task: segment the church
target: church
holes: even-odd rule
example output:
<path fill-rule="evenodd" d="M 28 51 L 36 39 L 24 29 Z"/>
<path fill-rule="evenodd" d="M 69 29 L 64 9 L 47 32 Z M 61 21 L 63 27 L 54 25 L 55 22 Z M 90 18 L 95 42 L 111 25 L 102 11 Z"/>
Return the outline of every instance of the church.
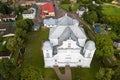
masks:
<path fill-rule="evenodd" d="M 87 40 L 87 37 L 85 33 L 83 28 L 81 27 L 79 27 L 79 21 L 77 21 L 77 20 L 70 17 L 66 14 L 62 17 L 57 19 L 55 19 L 56 24 L 55 22 L 56 27 L 54 27 L 50 28 L 49 36 L 49 40 L 44 42 L 43 44 L 42 51 L 43 49 L 44 62 L 45 68 L 50 67 L 58 66 L 59 67 L 66 67 L 64 66 L 69 65 L 71 67 L 76 67 L 80 66 L 81 67 L 85 67 L 89 68 L 93 57 L 96 49 L 95 44 L 93 41 L 89 40 Z"/>

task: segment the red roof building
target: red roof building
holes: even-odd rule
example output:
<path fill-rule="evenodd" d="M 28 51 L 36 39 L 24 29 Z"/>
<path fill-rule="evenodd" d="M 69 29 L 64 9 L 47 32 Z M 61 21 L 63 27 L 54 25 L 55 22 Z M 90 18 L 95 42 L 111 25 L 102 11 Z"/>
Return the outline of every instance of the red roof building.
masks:
<path fill-rule="evenodd" d="M 55 16 L 55 12 L 53 4 L 50 2 L 47 3 L 43 5 L 42 6 L 42 18 L 48 17 L 51 16 Z"/>
<path fill-rule="evenodd" d="M 15 14 L 5 14 L 7 15 L 2 15 L 0 16 L 1 20 L 7 21 L 12 20 L 14 21 L 17 17 L 17 15 Z"/>

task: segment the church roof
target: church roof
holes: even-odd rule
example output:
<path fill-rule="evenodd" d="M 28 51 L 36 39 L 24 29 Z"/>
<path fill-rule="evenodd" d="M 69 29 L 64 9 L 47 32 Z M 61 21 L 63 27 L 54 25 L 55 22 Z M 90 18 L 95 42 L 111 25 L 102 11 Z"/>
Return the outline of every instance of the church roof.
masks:
<path fill-rule="evenodd" d="M 72 31 L 73 34 L 78 38 L 86 39 L 87 38 L 83 29 L 78 27 L 79 26 L 74 26 L 76 25 L 72 26 L 57 26 L 57 27 L 52 29 L 51 27 L 50 32 L 51 30 L 50 34 L 50 38 L 55 38 L 53 39 L 57 38 L 58 39 L 63 33 L 65 29 L 66 31 L 66 28 L 70 28 L 67 30 L 67 32 Z M 70 30 L 69 31 L 69 29 L 70 29 Z"/>
<path fill-rule="evenodd" d="M 48 19 L 44 19 L 43 23 L 49 25 L 56 25 L 56 19 L 50 18 Z"/>
<path fill-rule="evenodd" d="M 87 41 L 85 45 L 85 49 L 90 50 L 95 50 L 96 49 L 95 44 L 93 41 Z"/>
<path fill-rule="evenodd" d="M 52 50 L 52 47 L 50 42 L 49 41 L 45 41 L 43 44 L 43 48 L 41 49 L 46 50 Z"/>
<path fill-rule="evenodd" d="M 79 23 L 76 19 L 72 19 L 71 17 L 67 16 L 67 14 L 64 14 L 66 15 L 58 19 L 57 20 L 57 25 L 74 25 L 75 23 Z"/>

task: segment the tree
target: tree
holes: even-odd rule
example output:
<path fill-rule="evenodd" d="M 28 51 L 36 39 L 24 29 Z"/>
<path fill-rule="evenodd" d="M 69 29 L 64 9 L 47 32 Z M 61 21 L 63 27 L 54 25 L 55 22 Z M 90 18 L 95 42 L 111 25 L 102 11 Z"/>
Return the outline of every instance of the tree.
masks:
<path fill-rule="evenodd" d="M 0 2 L 0 13 L 5 14 L 9 14 L 13 11 L 12 10 L 8 5 L 9 4 L 5 3 L 4 4 Z"/>
<path fill-rule="evenodd" d="M 9 59 L 5 58 L 1 60 L 0 63 L 0 74 L 7 80 L 9 80 L 10 75 L 11 77 L 11 72 L 15 67 L 11 61 Z"/>
<path fill-rule="evenodd" d="M 26 19 L 24 20 L 20 20 L 16 21 L 17 28 L 22 28 L 20 29 L 27 31 L 25 32 L 30 32 L 32 28 L 33 24 L 33 21 L 30 19 Z"/>
<path fill-rule="evenodd" d="M 61 0 L 61 4 L 70 4 L 70 0 Z"/>
<path fill-rule="evenodd" d="M 22 48 L 23 46 L 23 40 L 22 39 L 18 37 L 13 37 L 15 38 L 10 38 L 8 41 L 7 46 L 6 46 L 9 51 L 13 53 L 14 52 Z"/>
<path fill-rule="evenodd" d="M 32 66 L 25 66 L 27 67 L 23 67 L 23 68 L 20 75 L 21 76 L 20 80 L 41 80 L 41 74 L 39 69 Z"/>
<path fill-rule="evenodd" d="M 115 69 L 115 73 L 112 79 L 113 80 L 120 80 L 120 63 L 119 66 Z"/>
<path fill-rule="evenodd" d="M 104 60 L 105 59 L 110 57 L 114 55 L 113 43 L 112 40 L 108 35 L 104 34 L 98 34 L 97 36 L 96 34 L 95 41 L 97 49 L 96 50 L 96 54 Z"/>
<path fill-rule="evenodd" d="M 29 33 L 31 31 L 34 24 L 32 19 L 25 19 L 25 20 L 29 27 L 28 30 Z"/>
<path fill-rule="evenodd" d="M 21 29 L 22 28 L 17 28 L 15 31 L 15 36 L 20 38 L 24 40 L 22 41 L 25 41 L 27 36 L 27 35 L 26 31 Z"/>
<path fill-rule="evenodd" d="M 72 11 L 72 9 L 70 5 L 69 7 L 69 11 Z"/>
<path fill-rule="evenodd" d="M 98 17 L 95 11 L 92 11 L 88 13 L 86 11 L 83 15 L 83 17 L 86 22 L 92 25 L 94 23 L 98 21 Z"/>
<path fill-rule="evenodd" d="M 16 21 L 16 23 L 17 27 L 27 31 L 29 27 L 25 20 L 20 20 Z"/>
<path fill-rule="evenodd" d="M 100 68 L 98 73 L 96 75 L 96 80 L 111 80 L 112 78 L 112 74 L 113 76 L 114 72 L 111 68 Z"/>

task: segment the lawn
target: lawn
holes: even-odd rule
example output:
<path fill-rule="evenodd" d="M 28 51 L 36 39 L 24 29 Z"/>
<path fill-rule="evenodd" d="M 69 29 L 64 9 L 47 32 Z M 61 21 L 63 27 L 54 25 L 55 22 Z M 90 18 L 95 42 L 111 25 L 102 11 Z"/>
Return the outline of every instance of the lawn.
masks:
<path fill-rule="evenodd" d="M 108 5 L 110 6 L 103 6 L 103 13 L 109 16 L 120 16 L 120 8 L 115 7 Z"/>
<path fill-rule="evenodd" d="M 80 4 L 75 3 L 75 4 L 70 5 L 72 4 L 60 4 L 60 8 L 65 9 L 63 10 L 69 11 L 69 6 L 71 6 L 72 10 L 72 11 L 76 11 L 78 9 L 79 5 Z"/>
<path fill-rule="evenodd" d="M 42 51 L 41 47 L 42 49 L 42 42 L 46 40 L 48 40 L 48 38 L 49 30 L 47 29 L 42 29 L 36 32 L 31 32 L 28 36 L 28 42 L 26 44 L 26 50 L 24 55 L 24 59 L 23 66 L 30 65 L 34 66 L 35 67 L 40 69 L 42 74 L 44 78 L 44 80 L 58 80 L 57 76 L 56 75 L 56 74 L 52 68 L 48 68 L 46 69 L 44 68 L 44 64 Z M 98 60 L 96 60 L 95 57 L 91 65 L 91 68 L 72 68 L 72 76 L 73 80 L 80 80 L 78 79 L 85 80 L 93 80 L 97 71 L 99 70 L 99 67 Z"/>

